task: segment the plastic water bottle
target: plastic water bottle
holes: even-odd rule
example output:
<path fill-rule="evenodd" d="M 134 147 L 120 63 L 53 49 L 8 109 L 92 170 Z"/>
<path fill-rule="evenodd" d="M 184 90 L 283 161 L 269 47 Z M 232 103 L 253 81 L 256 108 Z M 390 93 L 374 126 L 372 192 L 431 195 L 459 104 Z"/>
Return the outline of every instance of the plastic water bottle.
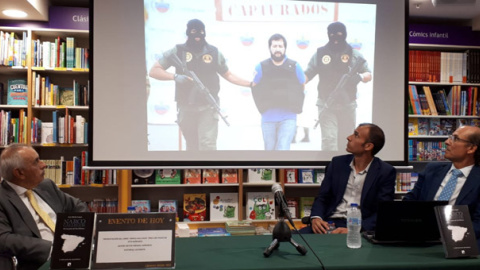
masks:
<path fill-rule="evenodd" d="M 328 221 L 328 227 L 327 234 L 331 234 L 333 230 L 337 229 L 336 228 L 333 222 L 334 221 Z"/>
<path fill-rule="evenodd" d="M 354 203 L 352 203 L 350 208 L 348 209 L 347 214 L 347 226 L 348 230 L 347 239 L 347 247 L 352 248 L 360 248 L 361 246 L 361 235 L 360 233 L 362 221 L 361 212 L 358 207 L 358 204 Z"/>

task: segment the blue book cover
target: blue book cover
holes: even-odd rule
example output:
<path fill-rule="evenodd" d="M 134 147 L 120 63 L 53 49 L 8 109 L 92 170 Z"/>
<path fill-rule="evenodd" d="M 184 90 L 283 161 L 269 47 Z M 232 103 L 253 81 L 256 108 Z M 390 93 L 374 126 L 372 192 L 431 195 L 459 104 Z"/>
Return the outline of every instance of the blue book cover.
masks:
<path fill-rule="evenodd" d="M 7 100 L 7 104 L 10 105 L 27 105 L 28 103 L 28 93 L 27 80 L 25 79 L 10 79 L 9 81 L 8 79 Z"/>
<path fill-rule="evenodd" d="M 230 233 L 225 230 L 227 229 L 223 228 L 198 228 L 198 237 L 202 237 L 219 236 L 230 236 Z"/>

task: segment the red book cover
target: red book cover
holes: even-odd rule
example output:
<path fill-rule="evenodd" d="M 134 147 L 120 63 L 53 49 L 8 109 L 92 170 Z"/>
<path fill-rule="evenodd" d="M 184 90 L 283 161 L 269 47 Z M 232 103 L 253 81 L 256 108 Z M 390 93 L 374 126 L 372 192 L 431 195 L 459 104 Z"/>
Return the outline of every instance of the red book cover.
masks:
<path fill-rule="evenodd" d="M 286 169 L 284 170 L 285 174 L 285 183 L 288 184 L 293 183 L 297 183 L 298 181 L 298 176 L 297 169 Z"/>
<path fill-rule="evenodd" d="M 183 215 L 184 221 L 206 221 L 206 193 L 201 193 L 199 194 L 184 194 L 183 209 Z"/>
<path fill-rule="evenodd" d="M 211 184 L 218 183 L 220 182 L 219 175 L 219 169 L 203 169 L 202 174 L 202 182 L 205 184 Z"/>
<path fill-rule="evenodd" d="M 224 183 L 238 183 L 238 173 L 236 169 L 222 169 L 221 174 L 221 182 Z"/>
<path fill-rule="evenodd" d="M 184 172 L 183 184 L 201 184 L 201 169 L 185 169 Z"/>

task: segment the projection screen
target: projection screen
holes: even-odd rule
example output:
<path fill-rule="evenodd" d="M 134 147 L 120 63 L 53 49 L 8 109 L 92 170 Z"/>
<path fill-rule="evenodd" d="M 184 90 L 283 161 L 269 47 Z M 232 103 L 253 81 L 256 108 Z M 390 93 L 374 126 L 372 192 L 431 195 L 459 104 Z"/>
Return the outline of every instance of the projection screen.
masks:
<path fill-rule="evenodd" d="M 205 26 L 205 40 L 222 55 L 229 73 L 249 82 L 254 80 L 259 63 L 271 57 L 268 40 L 273 34 L 280 33 L 286 40 L 285 56 L 296 61 L 301 71 L 306 71 L 313 55 L 328 42 L 327 27 L 334 22 L 342 22 L 346 27 L 346 42 L 364 57 L 372 76 L 370 82 L 359 82 L 355 96 L 355 125 L 368 122 L 379 125 L 385 132 L 386 144 L 377 156 L 394 164 L 403 165 L 406 160 L 406 117 L 405 106 L 406 72 L 406 21 L 408 9 L 407 0 L 296 1 L 282 0 L 104 0 L 91 2 L 90 14 L 92 61 L 90 72 L 91 84 L 89 166 L 144 167 L 217 167 L 312 167 L 325 165 L 335 155 L 345 154 L 346 137 L 338 138 L 338 148 L 325 150 L 322 141 L 322 128 L 316 123 L 319 119 L 318 95 L 319 75 L 304 84 L 304 101 L 301 113 L 294 114 L 296 135 L 284 150 L 266 150 L 261 114 L 257 108 L 250 87 L 237 85 L 223 78 L 225 68 L 218 72 L 219 88 L 218 97 L 214 97 L 220 112 L 214 114 L 219 131 L 212 130 L 212 126 L 197 127 L 214 133 L 214 147 L 207 149 L 187 149 L 184 132 L 179 126 L 179 107 L 175 99 L 179 94 L 174 79 L 162 80 L 152 77 L 150 72 L 172 48 L 187 41 L 187 22 L 193 19 L 201 20 Z M 172 66 L 165 69 L 168 74 L 182 73 Z M 212 60 L 203 57 L 204 63 Z M 206 98 L 198 95 L 194 98 Z"/>

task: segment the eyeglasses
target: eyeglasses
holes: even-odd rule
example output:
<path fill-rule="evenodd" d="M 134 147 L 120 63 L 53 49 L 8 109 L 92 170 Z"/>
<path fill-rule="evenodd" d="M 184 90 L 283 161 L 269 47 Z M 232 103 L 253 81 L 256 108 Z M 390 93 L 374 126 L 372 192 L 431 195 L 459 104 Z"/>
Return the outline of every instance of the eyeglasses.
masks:
<path fill-rule="evenodd" d="M 453 142 L 457 142 L 461 141 L 463 142 L 472 144 L 473 143 L 469 141 L 464 139 L 459 138 L 457 135 L 449 135 L 448 138 L 449 139 Z"/>

